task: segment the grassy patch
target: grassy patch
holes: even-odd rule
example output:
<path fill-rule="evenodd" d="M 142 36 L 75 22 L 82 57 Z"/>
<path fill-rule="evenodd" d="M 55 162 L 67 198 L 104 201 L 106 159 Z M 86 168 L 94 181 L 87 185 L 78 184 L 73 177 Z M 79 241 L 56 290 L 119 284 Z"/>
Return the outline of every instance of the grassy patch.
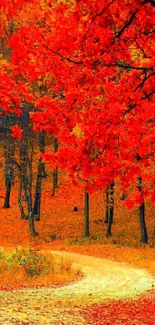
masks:
<path fill-rule="evenodd" d="M 24 248 L 20 247 L 15 250 L 8 252 L 2 249 L 0 251 L 0 279 L 1 287 L 6 286 L 11 287 L 19 287 L 35 285 L 43 285 L 62 284 L 77 279 L 80 273 L 72 267 L 71 261 L 55 255 L 50 253 L 43 254 L 40 250 L 32 248 Z"/>

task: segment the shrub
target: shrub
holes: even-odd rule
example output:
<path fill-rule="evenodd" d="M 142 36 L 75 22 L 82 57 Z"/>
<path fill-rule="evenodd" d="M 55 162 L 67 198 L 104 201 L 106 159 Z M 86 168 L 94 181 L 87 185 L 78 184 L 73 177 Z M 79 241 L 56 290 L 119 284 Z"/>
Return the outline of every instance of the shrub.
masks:
<path fill-rule="evenodd" d="M 4 251 L 0 249 L 0 272 L 1 274 L 6 271 L 11 272 L 17 279 L 20 273 L 26 276 L 26 277 L 33 278 L 40 276 L 45 277 L 49 275 L 52 277 L 54 275 L 58 276 L 65 275 L 67 279 L 69 275 L 73 276 L 77 272 L 73 269 L 71 261 L 64 256 L 58 256 L 57 254 L 49 253 L 46 257 L 43 253 L 38 250 L 31 248 L 24 248 L 20 247 L 12 252 L 8 253 L 4 253 Z"/>
<path fill-rule="evenodd" d="M 51 264 L 47 257 L 40 254 L 37 256 L 33 255 L 28 257 L 24 264 L 24 269 L 27 275 L 32 277 L 37 276 L 44 275 L 48 275 L 50 271 L 50 268 Z"/>
<path fill-rule="evenodd" d="M 6 260 L 9 268 L 10 267 L 16 269 L 20 267 L 23 267 L 25 272 L 27 276 L 33 277 L 43 275 L 47 275 L 50 271 L 51 264 L 49 259 L 40 252 L 37 250 L 31 248 L 25 249 L 21 248 L 17 248 L 10 256 L 8 256 Z"/>

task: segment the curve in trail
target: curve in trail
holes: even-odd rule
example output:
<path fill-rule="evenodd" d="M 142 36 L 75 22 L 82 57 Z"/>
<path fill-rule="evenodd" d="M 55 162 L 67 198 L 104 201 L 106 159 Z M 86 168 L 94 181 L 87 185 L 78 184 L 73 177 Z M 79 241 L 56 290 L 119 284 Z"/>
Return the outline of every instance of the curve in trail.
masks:
<path fill-rule="evenodd" d="M 133 268 L 124 264 L 113 261 L 79 254 L 60 251 L 50 251 L 62 257 L 62 259 L 69 258 L 72 262 L 74 267 L 81 270 L 84 274 L 84 277 L 78 281 L 58 288 L 47 287 L 38 289 L 36 288 L 29 288 L 20 290 L 16 290 L 8 292 L 0 292 L 0 324 L 7 325 L 20 324 L 43 325 L 47 324 L 64 325 L 80 325 L 85 324 L 81 311 L 84 306 L 94 303 L 101 302 L 105 300 L 114 300 L 126 298 L 130 298 L 134 299 L 139 294 L 151 289 L 155 282 L 155 278 L 146 271 L 142 269 Z"/>
<path fill-rule="evenodd" d="M 89 298 L 90 302 L 94 301 L 111 299 L 113 300 L 127 298 L 135 298 L 135 296 L 142 293 L 147 290 L 152 289 L 155 283 L 155 278 L 149 274 L 146 270 L 134 268 L 127 265 L 126 264 L 113 261 L 75 253 L 63 252 L 57 251 L 53 251 L 54 254 L 57 254 L 63 258 L 69 258 L 76 269 L 80 269 L 85 275 L 82 280 L 58 289 L 56 291 L 57 296 L 65 295 L 66 298 L 72 296 L 72 300 L 77 297 L 92 296 Z"/>

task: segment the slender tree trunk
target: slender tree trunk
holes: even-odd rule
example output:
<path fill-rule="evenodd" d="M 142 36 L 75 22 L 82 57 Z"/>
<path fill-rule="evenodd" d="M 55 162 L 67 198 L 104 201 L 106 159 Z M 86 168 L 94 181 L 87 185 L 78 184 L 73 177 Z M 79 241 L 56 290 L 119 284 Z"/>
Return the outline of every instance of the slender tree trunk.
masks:
<path fill-rule="evenodd" d="M 24 219 L 28 219 L 28 216 L 25 215 L 24 209 L 22 203 L 22 191 L 23 181 L 21 176 L 19 182 L 20 182 L 19 185 L 18 200 L 18 205 L 20 210 L 21 218 Z"/>
<path fill-rule="evenodd" d="M 147 244 L 148 242 L 148 237 L 146 225 L 145 218 L 145 204 L 144 199 L 139 209 L 139 218 L 140 224 L 141 238 L 141 242 Z M 141 195 L 142 195 L 142 177 L 138 177 L 138 188 Z"/>
<path fill-rule="evenodd" d="M 38 169 L 36 181 L 35 196 L 33 211 L 34 216 L 36 221 L 40 221 L 40 216 L 41 198 L 41 192 L 42 178 L 45 178 L 47 175 L 45 169 L 45 163 L 41 161 L 43 160 L 40 158 L 39 157 L 38 164 Z M 40 132 L 39 135 L 39 144 L 40 152 L 43 153 L 45 152 L 45 134 L 44 132 Z"/>
<path fill-rule="evenodd" d="M 36 183 L 35 196 L 34 206 L 33 211 L 35 218 L 36 221 L 39 221 L 40 219 L 40 214 L 41 198 L 41 184 L 42 172 L 44 172 L 44 168 L 42 164 L 43 164 L 39 158 L 38 166 L 38 170 Z"/>
<path fill-rule="evenodd" d="M 109 202 L 109 187 L 107 187 L 105 191 L 106 196 L 105 205 L 105 214 L 104 223 L 108 223 L 108 216 Z"/>
<path fill-rule="evenodd" d="M 22 124 L 21 126 L 23 130 L 23 137 L 21 141 L 20 152 L 20 165 L 21 169 L 20 182 L 22 182 L 21 187 L 21 192 L 23 189 L 24 193 L 24 198 L 25 196 L 28 200 L 27 193 L 27 187 L 28 181 L 27 183 L 28 165 L 28 129 L 29 117 L 27 112 L 25 110 L 22 116 Z"/>
<path fill-rule="evenodd" d="M 30 232 L 32 236 L 37 236 L 38 234 L 35 230 L 34 217 L 32 205 L 32 172 L 33 152 L 33 139 L 30 132 L 31 130 L 29 126 L 30 124 L 29 114 L 27 110 L 25 109 L 23 113 L 21 122 L 23 130 L 23 136 L 21 144 L 20 154 L 21 170 L 21 174 L 20 176 L 22 180 L 22 187 L 24 191 L 24 194 L 27 200 L 27 206 L 28 214 L 29 226 Z"/>
<path fill-rule="evenodd" d="M 108 216 L 107 230 L 106 235 L 108 237 L 110 237 L 112 234 L 111 230 L 113 221 L 114 211 L 114 182 L 112 182 L 109 187 L 109 201 Z"/>
<path fill-rule="evenodd" d="M 113 224 L 114 218 L 114 181 L 110 184 L 111 198 L 110 206 L 111 214 L 112 222 Z"/>
<path fill-rule="evenodd" d="M 7 133 L 6 132 L 6 136 L 3 137 L 4 145 L 5 166 L 5 182 L 6 190 L 4 203 L 3 208 L 10 208 L 10 197 L 13 180 L 13 176 L 14 172 L 13 165 L 11 161 L 11 159 L 14 155 L 14 151 L 15 149 L 14 144 L 12 139 L 10 139 L 10 135 Z M 6 121 L 6 126 L 8 125 L 9 128 L 8 122 L 7 118 Z"/>
<path fill-rule="evenodd" d="M 29 228 L 32 236 L 38 236 L 38 234 L 35 229 L 34 220 L 34 216 L 32 208 L 32 199 L 30 195 L 28 195 L 28 212 L 29 224 Z"/>
<path fill-rule="evenodd" d="M 53 179 L 52 188 L 52 196 L 56 195 L 55 194 L 55 191 L 58 186 L 58 167 L 56 167 L 53 172 L 52 175 Z M 58 151 L 59 145 L 58 141 L 56 137 L 54 137 L 54 153 L 56 153 Z"/>
<path fill-rule="evenodd" d="M 145 219 L 145 203 L 143 202 L 139 209 L 140 222 L 141 236 L 141 242 L 144 243 L 148 244 L 148 238 L 146 226 Z"/>
<path fill-rule="evenodd" d="M 32 141 L 30 139 L 29 141 L 31 149 L 31 153 L 29 158 L 29 156 L 27 157 L 28 163 L 28 176 L 27 180 L 28 198 L 28 207 L 29 225 L 30 231 L 32 236 L 37 236 L 39 235 L 38 232 L 36 232 L 35 228 L 34 217 L 32 203 L 32 178 L 33 172 L 32 168 L 33 158 L 33 138 Z"/>
<path fill-rule="evenodd" d="M 40 132 L 39 135 L 39 144 L 40 152 L 43 153 L 45 152 L 45 144 L 46 146 L 45 139 L 45 132 Z M 47 176 L 47 174 L 45 168 L 45 164 L 46 163 L 42 162 L 42 178 L 46 178 Z"/>
<path fill-rule="evenodd" d="M 110 237 L 112 235 L 111 231 L 112 223 L 112 218 L 111 211 L 109 208 L 108 213 L 108 219 L 107 228 L 106 237 Z"/>
<path fill-rule="evenodd" d="M 30 232 L 32 236 L 36 236 L 39 234 L 35 231 L 34 216 L 32 206 L 32 186 L 31 179 L 28 180 L 28 176 L 25 175 L 24 179 L 23 180 L 23 187 L 25 192 L 26 198 L 27 196 L 28 213 L 29 226 Z M 32 167 L 30 166 L 29 166 L 30 168 Z M 30 177 L 29 175 L 30 179 L 31 177 L 31 175 Z M 30 172 L 31 174 L 31 171 Z"/>
<path fill-rule="evenodd" d="M 10 200 L 11 186 L 11 181 L 9 178 L 6 182 L 6 192 L 5 199 L 4 203 L 3 208 L 8 209 L 6 208 L 10 208 Z"/>
<path fill-rule="evenodd" d="M 89 230 L 89 195 L 87 189 L 88 188 L 85 188 L 84 201 L 84 236 L 87 237 L 90 235 Z"/>

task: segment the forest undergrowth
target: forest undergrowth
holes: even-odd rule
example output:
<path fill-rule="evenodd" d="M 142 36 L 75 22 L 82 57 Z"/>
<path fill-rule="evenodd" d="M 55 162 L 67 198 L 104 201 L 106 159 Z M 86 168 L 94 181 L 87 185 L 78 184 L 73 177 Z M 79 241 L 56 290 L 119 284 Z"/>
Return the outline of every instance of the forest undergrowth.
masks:
<path fill-rule="evenodd" d="M 104 223 L 105 213 L 105 193 L 98 191 L 90 196 L 90 237 L 83 237 L 84 217 L 84 197 L 83 190 L 79 187 L 75 187 L 70 183 L 66 174 L 60 171 L 59 176 L 59 186 L 54 197 L 51 196 L 52 184 L 51 171 L 48 171 L 48 179 L 43 182 L 41 208 L 41 219 L 38 223 L 36 220 L 36 228 L 39 234 L 37 237 L 32 237 L 29 232 L 28 225 L 28 221 L 20 218 L 20 214 L 17 203 L 17 199 L 18 193 L 16 183 L 19 180 L 15 180 L 11 195 L 11 208 L 7 209 L 3 208 L 5 189 L 4 181 L 1 175 L 0 206 L 1 213 L 0 224 L 0 246 L 5 247 L 17 247 L 19 246 L 32 247 L 40 249 L 62 249 L 105 258 L 113 259 L 119 261 L 132 263 L 138 266 L 148 268 L 151 272 L 155 272 L 155 248 L 152 247 L 152 242 L 154 219 L 154 206 L 148 200 L 146 203 L 146 221 L 149 240 L 149 245 L 140 244 L 140 233 L 138 207 L 128 210 L 120 199 L 121 195 L 118 184 L 115 187 L 114 220 L 112 227 L 112 236 L 107 238 L 106 235 L 106 224 Z M 73 211 L 76 206 L 78 211 Z"/>

